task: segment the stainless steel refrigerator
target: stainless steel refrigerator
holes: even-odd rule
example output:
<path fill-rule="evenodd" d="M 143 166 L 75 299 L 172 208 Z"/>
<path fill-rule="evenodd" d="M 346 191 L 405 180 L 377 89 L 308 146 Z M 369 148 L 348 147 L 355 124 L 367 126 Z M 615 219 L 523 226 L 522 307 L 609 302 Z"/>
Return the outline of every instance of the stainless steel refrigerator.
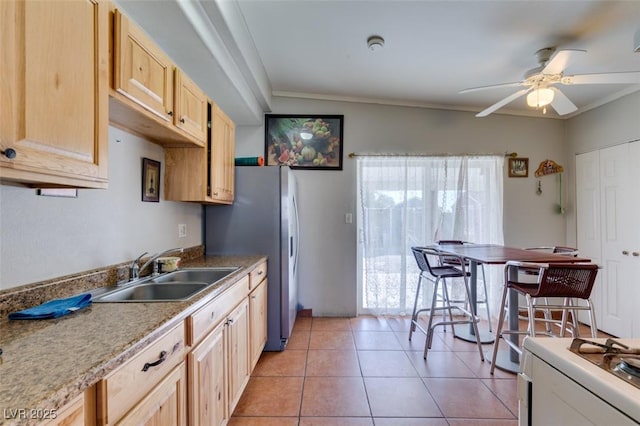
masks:
<path fill-rule="evenodd" d="M 295 179 L 289 167 L 271 166 L 266 167 L 238 166 L 235 170 L 235 199 L 233 204 L 228 206 L 206 206 L 205 211 L 205 245 L 207 254 L 264 254 L 268 255 L 268 311 L 267 315 L 268 327 L 268 336 L 265 351 L 279 351 L 284 350 L 293 327 L 297 310 L 297 267 L 299 243 L 298 238 L 298 218 Z"/>

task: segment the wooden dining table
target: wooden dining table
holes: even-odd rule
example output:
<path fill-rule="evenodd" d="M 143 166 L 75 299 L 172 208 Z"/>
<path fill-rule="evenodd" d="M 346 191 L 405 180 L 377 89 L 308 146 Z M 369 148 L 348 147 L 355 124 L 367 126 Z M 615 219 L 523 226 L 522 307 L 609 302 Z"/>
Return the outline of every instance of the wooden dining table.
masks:
<path fill-rule="evenodd" d="M 568 256 L 554 253 L 534 250 L 529 250 L 492 244 L 470 244 L 442 244 L 434 247 L 448 254 L 458 256 L 467 261 L 469 265 L 471 302 L 472 313 L 477 314 L 477 267 L 481 264 L 495 265 L 515 261 L 539 263 L 560 263 L 591 262 L 588 258 Z M 519 354 L 510 348 L 499 352 L 496 362 L 496 367 L 506 371 L 517 373 L 519 369 Z M 508 296 L 509 316 L 509 328 L 513 330 L 518 329 L 518 292 L 510 291 Z M 476 339 L 472 324 L 466 331 L 456 330 L 455 336 L 461 339 L 476 343 Z M 492 343 L 495 339 L 493 333 L 480 329 L 480 339 L 482 343 Z M 510 280 L 517 280 L 517 270 L 510 268 L 509 275 Z M 518 346 L 518 335 L 509 335 L 510 340 Z"/>

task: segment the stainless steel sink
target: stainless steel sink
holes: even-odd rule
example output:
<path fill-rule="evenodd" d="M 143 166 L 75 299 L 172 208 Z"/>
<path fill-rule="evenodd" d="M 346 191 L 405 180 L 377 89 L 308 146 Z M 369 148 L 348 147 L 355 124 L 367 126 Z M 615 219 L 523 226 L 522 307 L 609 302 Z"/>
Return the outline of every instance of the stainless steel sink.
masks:
<path fill-rule="evenodd" d="M 150 282 L 159 283 L 184 282 L 203 282 L 208 284 L 213 283 L 229 275 L 238 269 L 237 267 L 220 267 L 216 268 L 194 268 L 178 270 L 164 275 L 153 278 Z"/>
<path fill-rule="evenodd" d="M 142 284 L 134 285 L 116 290 L 99 297 L 93 302 L 117 302 L 136 301 L 140 302 L 145 301 L 174 301 L 185 300 L 208 287 L 209 284 L 203 283 L 181 282 L 176 282 L 165 284 L 147 282 Z"/>
<path fill-rule="evenodd" d="M 216 267 L 214 268 L 204 268 L 182 269 L 152 278 L 148 278 L 119 287 L 106 293 L 98 292 L 99 296 L 94 297 L 93 301 L 98 303 L 115 302 L 163 302 L 187 300 L 239 269 L 238 267 Z"/>

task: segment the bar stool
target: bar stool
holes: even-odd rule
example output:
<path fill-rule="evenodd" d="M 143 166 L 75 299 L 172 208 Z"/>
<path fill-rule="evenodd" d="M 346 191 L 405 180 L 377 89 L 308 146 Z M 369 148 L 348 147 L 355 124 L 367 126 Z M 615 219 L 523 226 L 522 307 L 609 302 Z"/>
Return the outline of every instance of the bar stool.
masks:
<path fill-rule="evenodd" d="M 484 303 L 486 310 L 489 332 L 492 332 L 492 320 L 490 310 L 490 306 L 488 294 L 484 264 L 478 263 L 481 269 L 484 294 L 484 299 L 476 299 L 476 306 Z M 443 264 L 446 265 L 459 266 L 460 258 L 455 256 L 449 256 L 445 255 L 443 258 Z M 436 242 L 439 245 L 456 245 L 473 244 L 460 240 L 440 240 Z M 468 270 L 469 262 L 465 259 L 465 266 Z M 454 303 L 461 301 L 455 300 L 450 301 Z"/>
<path fill-rule="evenodd" d="M 546 252 L 550 252 L 556 254 L 560 254 L 565 256 L 574 257 L 578 257 L 578 251 L 576 248 L 564 246 L 540 246 L 536 247 L 529 247 L 524 250 L 529 250 Z M 539 271 L 537 268 L 519 268 L 519 272 L 528 275 L 538 275 Z M 545 310 L 544 313 L 546 319 L 551 319 L 552 315 L 551 310 Z M 551 334 L 551 323 L 546 321 L 545 325 L 547 333 Z M 522 315 L 519 315 L 519 319 L 527 320 L 527 318 Z M 517 310 L 520 312 L 523 310 L 520 305 Z M 548 299 L 545 299 L 545 303 L 549 305 Z"/>
<path fill-rule="evenodd" d="M 463 324 L 472 324 L 481 360 L 485 361 L 483 353 L 477 324 L 480 319 L 462 306 L 452 306 L 448 298 L 446 288 L 446 278 L 463 278 L 466 296 L 466 301 L 470 303 L 469 274 L 465 268 L 464 262 L 459 257 L 460 269 L 449 265 L 432 266 L 428 257 L 432 257 L 442 263 L 442 259 L 445 254 L 433 247 L 411 247 L 412 251 L 420 270 L 420 274 L 416 291 L 409 336 L 410 342 L 414 331 L 418 328 L 427 335 L 423 356 L 426 360 L 428 351 L 431 347 L 435 327 L 440 326 Z M 423 279 L 431 281 L 434 285 L 430 308 L 418 309 L 418 303 Z M 429 315 L 428 325 L 426 331 L 418 322 L 419 314 L 428 311 Z M 443 319 L 434 323 L 434 314 L 442 309 L 449 312 L 449 321 Z M 437 307 L 438 291 L 441 281 L 443 290 L 442 306 Z M 458 320 L 453 319 L 453 309 L 466 318 Z M 446 253 L 447 258 L 453 256 Z"/>
<path fill-rule="evenodd" d="M 596 339 L 597 333 L 594 308 L 590 296 L 598 270 L 598 265 L 594 264 L 570 263 L 544 264 L 510 261 L 505 264 L 505 280 L 492 357 L 490 373 L 494 372 L 499 343 L 501 338 L 516 352 L 522 354 L 521 347 L 503 336 L 506 335 L 526 335 L 536 337 L 535 321 L 547 323 L 560 323 L 562 337 L 568 326 L 568 312 L 572 311 L 572 323 L 569 328 L 574 338 L 578 335 L 577 310 L 588 310 L 590 316 L 591 336 Z M 509 290 L 515 291 L 525 296 L 528 313 L 528 326 L 526 331 L 514 330 L 503 330 L 505 319 L 505 307 Z M 538 270 L 538 278 L 536 283 L 513 281 L 509 279 L 509 268 L 534 268 Z M 556 320 L 547 317 L 541 318 L 536 318 L 537 309 L 548 310 L 562 310 L 562 320 Z M 550 297 L 563 298 L 563 303 L 559 305 L 552 305 L 545 301 Z M 587 305 L 577 305 L 572 299 L 583 299 Z M 544 304 L 537 303 L 539 299 L 544 300 Z"/>

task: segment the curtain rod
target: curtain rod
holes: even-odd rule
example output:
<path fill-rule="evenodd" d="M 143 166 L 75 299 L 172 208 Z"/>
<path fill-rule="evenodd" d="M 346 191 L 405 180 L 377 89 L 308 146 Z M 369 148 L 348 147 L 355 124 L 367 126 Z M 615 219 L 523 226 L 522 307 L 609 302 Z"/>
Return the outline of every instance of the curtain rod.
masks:
<path fill-rule="evenodd" d="M 409 157 L 415 156 L 416 157 L 435 157 L 458 156 L 486 156 L 503 155 L 506 157 L 516 157 L 519 155 L 515 152 L 493 153 L 472 153 L 460 154 L 442 153 L 434 154 L 418 153 L 414 154 L 406 153 L 356 153 L 352 152 L 348 154 L 348 158 L 352 158 L 362 156 L 380 157 L 384 156 Z"/>

